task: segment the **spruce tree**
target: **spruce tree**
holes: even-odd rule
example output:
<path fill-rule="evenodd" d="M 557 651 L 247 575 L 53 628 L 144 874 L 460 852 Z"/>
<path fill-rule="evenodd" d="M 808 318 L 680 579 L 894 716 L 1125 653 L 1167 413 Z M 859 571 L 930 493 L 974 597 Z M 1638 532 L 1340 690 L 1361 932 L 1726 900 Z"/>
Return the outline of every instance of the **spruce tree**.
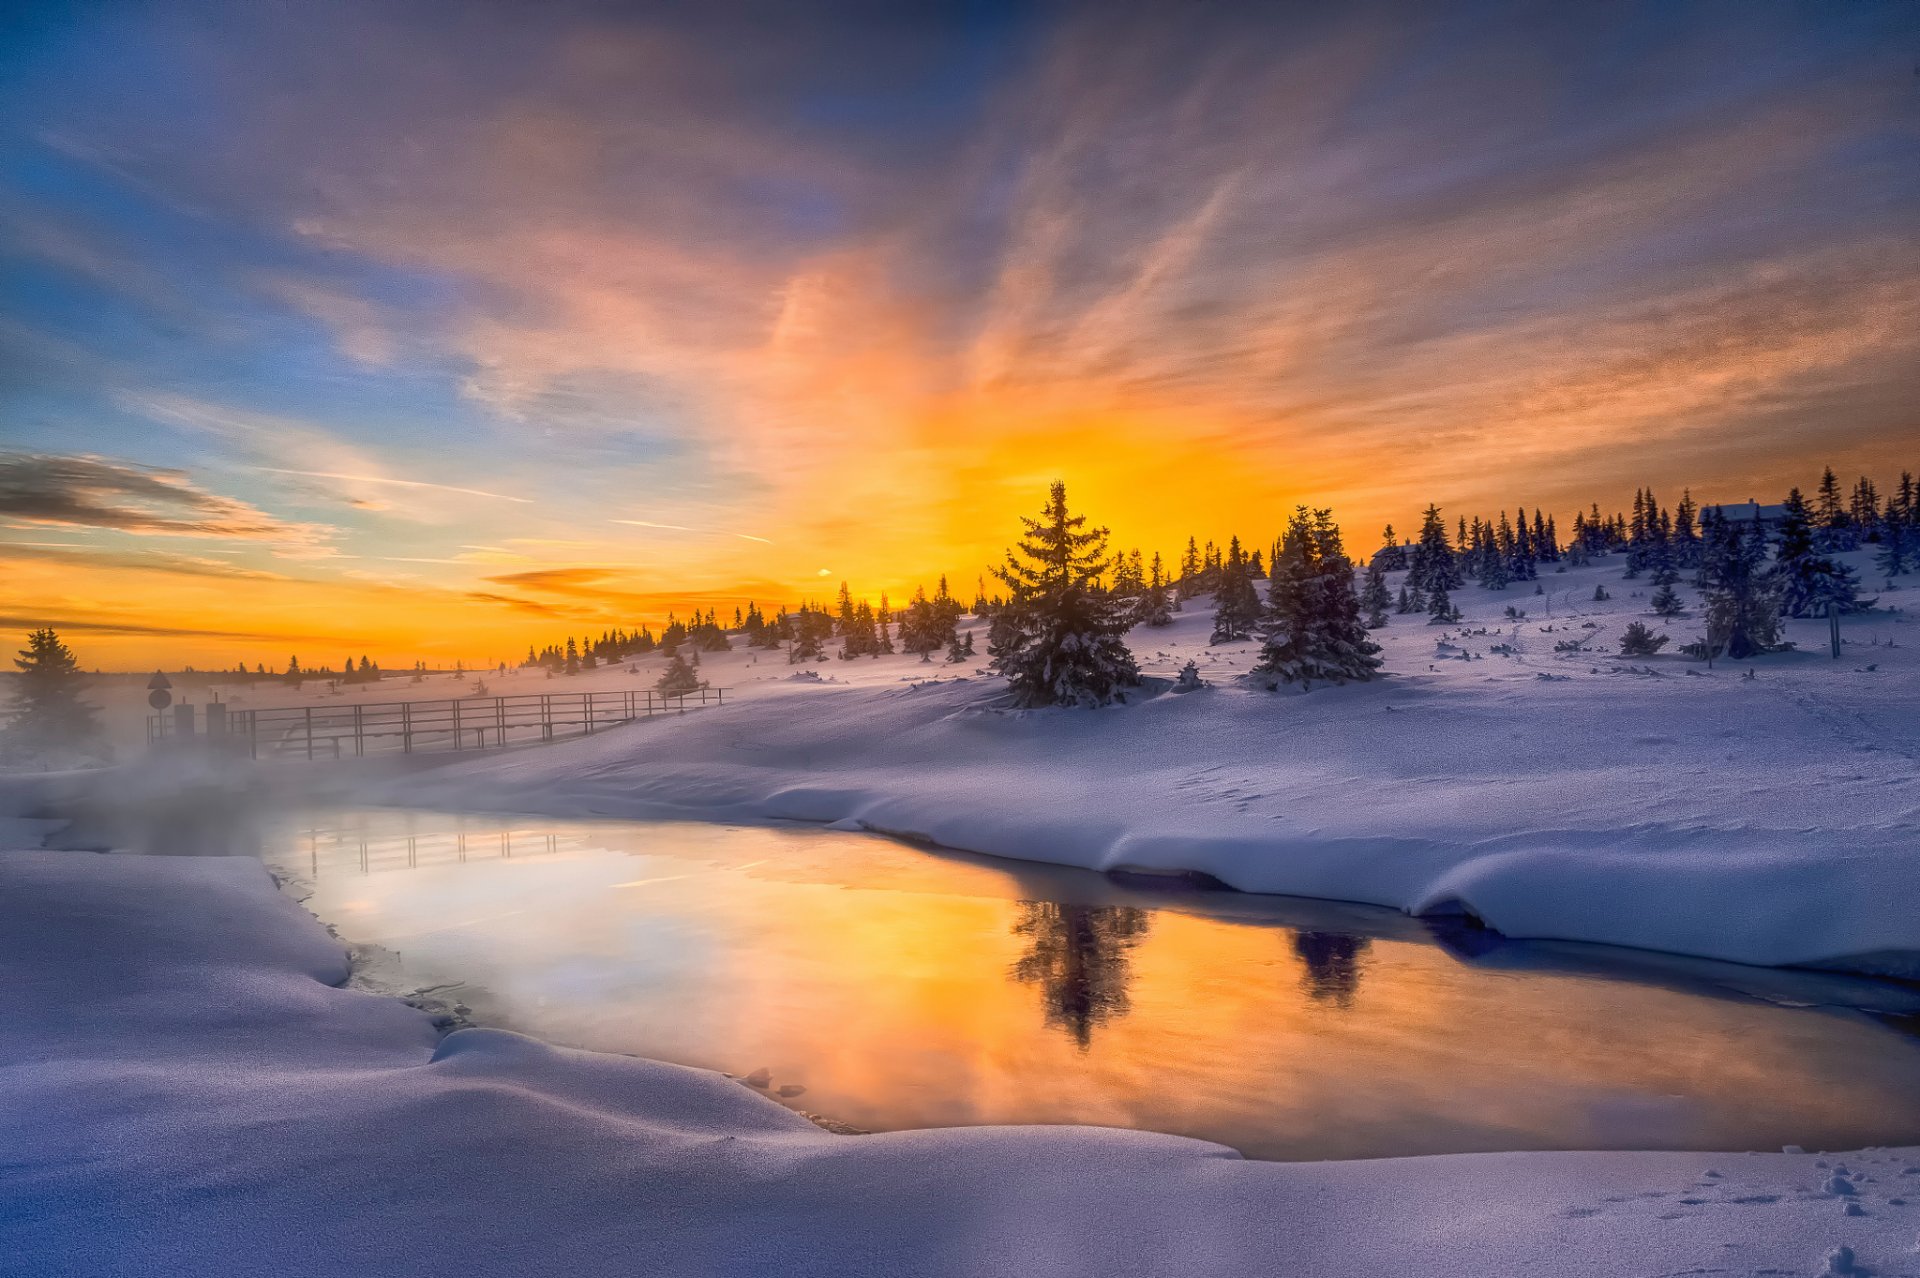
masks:
<path fill-rule="evenodd" d="M 1668 641 L 1668 635 L 1656 634 L 1642 622 L 1636 620 L 1628 624 L 1621 637 L 1621 656 L 1647 657 L 1655 655 Z"/>
<path fill-rule="evenodd" d="M 1153 557 L 1148 585 L 1136 617 L 1137 624 L 1144 624 L 1150 627 L 1162 627 L 1172 624 L 1172 618 L 1168 587 L 1164 573 L 1164 566 L 1160 555 L 1156 552 Z"/>
<path fill-rule="evenodd" d="M 682 653 L 675 652 L 656 684 L 656 689 L 665 696 L 681 696 L 698 691 L 703 685 Z"/>
<path fill-rule="evenodd" d="M 996 574 L 1013 596 L 1001 616 L 1011 619 L 995 657 L 994 668 L 1008 679 L 1015 702 L 1025 706 L 1105 704 L 1139 681 L 1137 667 L 1123 640 L 1129 619 L 1099 584 L 1110 566 L 1105 552 L 1108 530 L 1086 526 L 1086 517 L 1069 513 L 1064 482 L 1054 481 L 1040 519 L 1021 517 L 1026 530 Z"/>
<path fill-rule="evenodd" d="M 1309 689 L 1314 681 L 1341 683 L 1373 679 L 1379 667 L 1379 646 L 1368 638 L 1354 587 L 1354 567 L 1344 553 L 1338 529 L 1325 509 L 1310 512 L 1302 505 L 1290 519 L 1280 555 L 1270 565 L 1269 592 L 1260 661 L 1254 673 L 1269 677 L 1269 687 L 1296 682 Z"/>
<path fill-rule="evenodd" d="M 1856 611 L 1862 606 L 1857 597 L 1857 580 L 1851 569 L 1815 549 L 1815 535 L 1810 523 L 1810 512 L 1798 489 L 1791 490 L 1784 505 L 1776 558 L 1768 574 L 1784 614 L 1793 617 L 1818 617 L 1827 615 L 1829 606 L 1841 612 Z"/>
<path fill-rule="evenodd" d="M 1252 635 L 1261 618 L 1260 603 L 1251 580 L 1239 540 L 1235 535 L 1231 540 L 1227 554 L 1219 572 L 1213 630 L 1210 642 L 1217 644 L 1244 640 Z"/>
<path fill-rule="evenodd" d="M 1412 553 L 1407 586 L 1414 591 L 1431 593 L 1437 589 L 1442 593 L 1460 588 L 1463 578 L 1447 537 L 1447 532 L 1438 507 L 1431 504 L 1424 514 L 1420 537 Z"/>
<path fill-rule="evenodd" d="M 1659 616 L 1670 619 L 1680 615 L 1684 611 L 1682 603 L 1672 583 L 1663 583 L 1653 596 L 1650 605 L 1652 611 Z"/>
<path fill-rule="evenodd" d="M 85 682 L 76 658 L 51 627 L 33 630 L 14 661 L 18 670 L 4 736 L 7 755 L 23 761 L 55 766 L 101 756 L 101 732 L 92 707 L 80 698 Z"/>
<path fill-rule="evenodd" d="M 1712 509 L 1705 521 L 1702 572 L 1707 593 L 1705 605 L 1707 635 L 1700 652 L 1709 658 L 1722 654 L 1739 661 L 1781 648 L 1778 636 L 1778 594 L 1763 567 L 1767 552 L 1766 535 L 1757 518 L 1753 522 L 1726 520 L 1718 509 Z"/>
<path fill-rule="evenodd" d="M 1370 629 L 1382 628 L 1388 624 L 1387 610 L 1391 603 L 1384 570 L 1377 555 L 1367 569 L 1360 601 L 1366 615 L 1365 625 Z"/>

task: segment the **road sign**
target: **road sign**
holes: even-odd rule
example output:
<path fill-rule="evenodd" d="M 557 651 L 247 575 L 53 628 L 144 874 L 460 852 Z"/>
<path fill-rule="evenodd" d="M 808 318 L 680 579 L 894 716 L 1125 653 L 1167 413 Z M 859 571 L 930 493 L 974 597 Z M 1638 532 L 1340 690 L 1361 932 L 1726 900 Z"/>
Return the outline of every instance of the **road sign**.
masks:
<path fill-rule="evenodd" d="M 172 703 L 171 693 L 163 687 L 156 687 L 149 693 L 148 702 L 151 707 L 156 710 L 164 710 Z"/>
<path fill-rule="evenodd" d="M 171 683 L 163 671 L 157 670 L 150 679 L 147 688 L 151 691 L 166 690 L 171 688 Z"/>

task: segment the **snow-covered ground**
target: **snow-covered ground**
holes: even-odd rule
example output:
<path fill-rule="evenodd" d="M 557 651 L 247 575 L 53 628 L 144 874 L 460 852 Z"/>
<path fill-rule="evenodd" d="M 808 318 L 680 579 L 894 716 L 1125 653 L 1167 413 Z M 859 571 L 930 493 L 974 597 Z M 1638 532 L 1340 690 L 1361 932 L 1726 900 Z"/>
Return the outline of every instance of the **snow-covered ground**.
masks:
<path fill-rule="evenodd" d="M 1844 619 L 1843 658 L 1828 657 L 1826 622 L 1788 623 L 1799 651 L 1711 669 L 1671 652 L 1635 660 L 1615 656 L 1626 623 L 1645 619 L 1680 645 L 1699 634 L 1697 591 L 1679 587 L 1690 615 L 1664 624 L 1647 611 L 1650 583 L 1624 580 L 1619 558 L 1490 593 L 1470 584 L 1455 595 L 1466 619 L 1452 627 L 1398 615 L 1379 633 L 1389 677 L 1370 684 L 1271 693 L 1236 679 L 1257 660 L 1255 642 L 1210 647 L 1210 601 L 1193 599 L 1168 629 L 1136 629 L 1130 639 L 1148 672 L 1169 677 L 1191 658 L 1213 686 L 1191 695 L 1144 694 L 1106 710 L 1007 711 L 985 666 L 956 667 L 900 656 L 789 666 L 783 653 L 739 651 L 705 657 L 702 676 L 730 690 L 726 705 L 561 745 L 468 759 L 362 792 L 399 803 L 549 813 L 803 819 L 908 834 L 969 851 L 1078 865 L 1200 871 L 1241 889 L 1370 902 L 1416 912 L 1466 910 L 1506 934 L 1612 943 L 1764 964 L 1823 964 L 1920 974 L 1920 631 L 1890 591 L 1876 610 Z M 539 689 L 650 686 L 658 656 L 568 679 L 531 672 L 492 682 Z"/>
<path fill-rule="evenodd" d="M 1920 1274 L 1920 1149 L 1821 1154 L 1497 1154 L 1335 1163 L 1261 1164 L 1182 1138 L 1087 1128 L 989 1128 L 837 1137 L 724 1076 L 629 1058 L 560 1050 L 496 1030 L 462 1030 L 441 1040 L 427 1015 L 393 999 L 346 987 L 347 956 L 252 860 L 15 852 L 0 860 L 0 1146 L 5 1152 L 0 1274 L 146 1278 L 612 1275 L 1309 1274 L 1394 1275 L 1763 1273 Z"/>

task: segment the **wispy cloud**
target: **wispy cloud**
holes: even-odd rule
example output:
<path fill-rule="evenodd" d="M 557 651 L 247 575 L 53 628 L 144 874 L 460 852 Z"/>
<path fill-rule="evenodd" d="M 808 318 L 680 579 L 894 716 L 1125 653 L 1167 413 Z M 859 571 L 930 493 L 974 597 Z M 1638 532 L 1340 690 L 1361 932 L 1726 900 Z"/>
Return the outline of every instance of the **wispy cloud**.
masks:
<path fill-rule="evenodd" d="M 285 521 L 240 500 L 211 493 L 196 487 L 184 472 L 84 455 L 70 456 L 0 452 L 0 513 L 39 524 L 93 527 L 133 534 L 242 539 L 295 545 L 316 543 L 332 531 L 318 525 Z"/>
<path fill-rule="evenodd" d="M 398 487 L 417 490 L 430 490 L 522 504 L 533 504 L 533 499 L 477 489 L 428 481 L 379 475 L 351 474 L 260 466 L 251 468 L 266 473 L 302 476 Z"/>

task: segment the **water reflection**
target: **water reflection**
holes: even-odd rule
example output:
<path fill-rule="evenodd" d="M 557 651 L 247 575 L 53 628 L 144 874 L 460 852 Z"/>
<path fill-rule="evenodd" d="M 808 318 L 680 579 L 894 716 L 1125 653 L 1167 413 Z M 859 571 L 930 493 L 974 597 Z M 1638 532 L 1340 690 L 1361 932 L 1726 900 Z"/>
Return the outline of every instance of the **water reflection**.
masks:
<path fill-rule="evenodd" d="M 1361 958 L 1370 944 L 1366 938 L 1347 934 L 1300 930 L 1293 933 L 1292 948 L 1306 966 L 1302 984 L 1313 1001 L 1331 1003 L 1343 1009 L 1350 1008 L 1360 980 Z"/>
<path fill-rule="evenodd" d="M 1920 1138 L 1920 1047 L 1853 1009 L 1910 1017 L 1920 1012 L 1920 989 L 1827 974 L 1778 972 L 1633 952 L 1507 940 L 1461 919 L 1429 923 L 1365 906 L 1124 885 L 1080 870 L 930 853 L 862 834 L 789 829 L 486 817 L 369 810 L 270 832 L 271 859 L 346 941 L 385 947 L 409 984 L 454 987 L 479 1020 L 572 1046 L 637 1054 L 747 1076 L 765 1068 L 793 1104 L 873 1131 L 962 1124 L 1079 1122 L 1176 1132 L 1219 1141 L 1258 1157 L 1333 1158 L 1529 1148 L 1851 1148 Z"/>
<path fill-rule="evenodd" d="M 1018 901 L 1019 916 L 1010 930 L 1027 941 L 1026 949 L 1008 970 L 1015 981 L 1040 985 L 1046 1026 L 1064 1031 L 1083 1052 L 1090 1048 L 1094 1029 L 1129 1012 L 1128 984 L 1130 979 L 1129 952 L 1150 928 L 1147 911 L 1131 907 L 1098 907 L 1046 901 Z"/>

